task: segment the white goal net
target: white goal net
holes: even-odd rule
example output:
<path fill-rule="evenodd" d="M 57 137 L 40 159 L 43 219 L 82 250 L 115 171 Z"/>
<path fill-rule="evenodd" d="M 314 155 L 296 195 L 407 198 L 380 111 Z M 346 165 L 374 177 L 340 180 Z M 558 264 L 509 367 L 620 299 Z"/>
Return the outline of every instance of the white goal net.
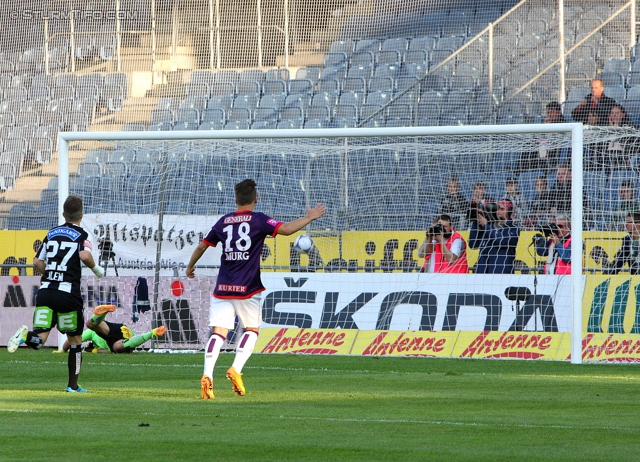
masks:
<path fill-rule="evenodd" d="M 582 150 L 582 125 L 560 125 L 279 131 L 62 134 L 60 196 L 66 195 L 65 174 L 69 193 L 81 195 L 86 203 L 83 224 L 96 239 L 98 260 L 107 265 L 107 279 L 87 282 L 88 308 L 105 301 L 117 304 L 116 318 L 146 327 L 165 324 L 170 332 L 158 347 L 198 349 L 208 332 L 208 305 L 220 262 L 220 250 L 212 247 L 198 263 L 196 279 L 187 279 L 183 270 L 193 250 L 219 217 L 234 210 L 233 184 L 247 177 L 258 181 L 258 210 L 285 222 L 304 215 L 305 206 L 326 203 L 329 212 L 300 233 L 310 234 L 316 246 L 309 254 L 299 254 L 293 247 L 294 236 L 268 239 L 262 251 L 264 344 L 262 352 L 282 351 L 463 357 L 536 358 L 580 361 L 581 335 L 578 323 L 596 326 L 593 335 L 607 330 L 606 318 L 585 306 L 582 241 L 589 252 L 597 244 L 613 260 L 612 245 L 603 245 L 596 235 L 618 227 L 618 215 L 597 201 L 589 205 L 592 194 L 610 198 L 606 190 L 590 191 L 590 173 L 571 174 L 571 168 L 583 169 L 571 150 Z M 464 240 L 467 269 L 453 273 L 419 255 L 427 232 L 444 215 L 449 216 L 456 233 Z M 575 263 L 562 273 L 559 263 L 536 252 L 533 237 L 544 238 L 563 216 L 572 233 L 573 243 L 568 259 Z M 504 227 L 515 227 L 515 239 L 507 239 L 506 262 L 486 261 L 486 252 L 501 243 L 478 234 L 481 227 L 496 232 Z M 634 131 L 595 129 L 585 132 L 585 153 L 593 146 L 633 135 Z M 149 311 L 138 303 L 140 277 L 148 284 Z M 506 197 L 515 206 L 505 221 L 498 210 Z M 584 260 L 584 271 L 601 271 L 603 260 Z M 518 165 L 553 158 L 547 165 L 528 166 L 517 176 Z M 316 334 L 314 346 L 305 344 L 300 329 Z M 540 210 L 531 207 L 540 193 L 545 191 Z M 77 164 L 77 175 L 69 175 L 65 165 Z M 548 181 L 544 191 L 535 191 L 541 177 Z M 562 177 L 561 168 L 569 171 L 568 184 Z"/>

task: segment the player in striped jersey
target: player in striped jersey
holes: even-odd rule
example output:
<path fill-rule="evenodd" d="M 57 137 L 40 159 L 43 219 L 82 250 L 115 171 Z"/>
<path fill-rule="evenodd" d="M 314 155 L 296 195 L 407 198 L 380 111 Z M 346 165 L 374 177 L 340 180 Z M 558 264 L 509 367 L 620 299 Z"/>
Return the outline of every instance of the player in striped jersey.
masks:
<path fill-rule="evenodd" d="M 34 267 L 42 274 L 41 285 L 36 297 L 36 307 L 33 319 L 33 330 L 29 331 L 26 325 L 21 327 L 8 342 L 8 352 L 13 352 L 23 343 L 34 349 L 40 349 L 45 343 L 52 328 L 57 326 L 60 332 L 66 334 L 70 345 L 70 353 L 68 359 L 68 379 L 67 392 L 86 392 L 78 383 L 82 359 L 83 301 L 81 295 L 81 263 L 90 268 L 98 278 L 104 276 L 104 270 L 96 264 L 91 253 L 92 247 L 87 233 L 80 225 L 83 215 L 83 203 L 80 197 L 71 195 L 64 201 L 63 213 L 66 223 L 49 230 L 34 259 Z"/>

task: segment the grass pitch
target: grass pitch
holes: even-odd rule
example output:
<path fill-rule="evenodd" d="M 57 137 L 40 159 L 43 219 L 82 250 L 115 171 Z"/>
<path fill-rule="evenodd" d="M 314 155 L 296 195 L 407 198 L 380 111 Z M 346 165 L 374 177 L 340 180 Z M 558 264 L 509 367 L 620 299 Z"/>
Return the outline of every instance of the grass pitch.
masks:
<path fill-rule="evenodd" d="M 254 355 L 243 372 L 248 395 L 236 397 L 224 375 L 234 355 L 222 354 L 216 369 L 213 401 L 200 400 L 199 380 L 202 372 L 202 355 L 170 355 L 139 353 L 130 355 L 84 354 L 80 384 L 90 391 L 86 394 L 65 394 L 67 370 L 65 355 L 51 354 L 50 348 L 37 352 L 21 348 L 14 355 L 0 349 L 0 461 L 54 460 L 71 461 L 338 460 L 635 460 L 640 456 L 640 368 L 632 365 L 577 365 L 545 362 Z"/>

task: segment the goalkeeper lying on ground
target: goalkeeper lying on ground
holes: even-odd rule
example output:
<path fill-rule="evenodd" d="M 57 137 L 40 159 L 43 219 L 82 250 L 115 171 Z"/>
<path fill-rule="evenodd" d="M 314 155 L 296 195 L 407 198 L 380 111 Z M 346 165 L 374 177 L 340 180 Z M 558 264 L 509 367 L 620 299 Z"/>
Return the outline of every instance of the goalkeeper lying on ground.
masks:
<path fill-rule="evenodd" d="M 90 320 L 86 322 L 86 327 L 90 330 L 85 330 L 82 335 L 82 341 L 92 341 L 97 348 L 103 349 L 107 349 L 113 353 L 130 353 L 137 347 L 154 337 L 160 337 L 164 335 L 167 329 L 163 326 L 157 327 L 151 331 L 138 335 L 134 335 L 134 333 L 130 328 L 123 324 L 109 322 L 104 320 L 107 314 L 115 310 L 115 305 L 100 305 L 94 309 L 94 314 Z M 61 351 L 67 352 L 69 349 L 69 344 L 66 340 Z"/>

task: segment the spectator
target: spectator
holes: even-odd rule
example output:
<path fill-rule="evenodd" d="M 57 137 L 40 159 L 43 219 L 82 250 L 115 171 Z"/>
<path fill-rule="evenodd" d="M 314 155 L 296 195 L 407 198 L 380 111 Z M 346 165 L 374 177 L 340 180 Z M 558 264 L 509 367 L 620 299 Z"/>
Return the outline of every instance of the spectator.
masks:
<path fill-rule="evenodd" d="M 458 177 L 451 177 L 447 183 L 447 193 L 442 198 L 437 211 L 438 215 L 442 215 L 444 214 L 453 217 L 454 223 L 458 223 L 464 216 L 468 209 L 468 203 L 465 198 L 460 192 L 460 183 Z"/>
<path fill-rule="evenodd" d="M 547 218 L 551 211 L 551 206 L 552 200 L 550 192 L 548 188 L 547 176 L 540 176 L 535 180 L 534 185 L 536 193 L 529 206 L 529 215 L 528 220 L 525 221 L 524 225 L 530 227 L 540 224 L 546 224 Z"/>
<path fill-rule="evenodd" d="M 624 107 L 616 103 L 611 109 L 608 119 L 608 126 L 627 126 L 632 127 L 634 126 L 627 113 Z"/>
<path fill-rule="evenodd" d="M 629 267 L 629 271 L 631 275 L 636 275 L 640 274 L 640 213 L 635 212 L 627 214 L 626 221 L 626 228 L 628 235 L 624 237 L 620 248 L 614 257 L 613 261 L 610 262 L 606 253 L 601 247 L 595 246 L 591 252 L 591 256 L 597 264 L 602 262 L 603 274 L 618 274 L 627 263 Z"/>
<path fill-rule="evenodd" d="M 550 211 L 554 213 L 567 213 L 571 211 L 571 189 L 572 185 L 571 178 L 571 167 L 567 164 L 560 164 L 557 169 L 557 180 L 549 192 L 549 195 L 551 200 L 550 207 Z"/>
<path fill-rule="evenodd" d="M 466 244 L 463 238 L 452 226 L 452 218 L 448 215 L 442 214 L 427 232 L 424 241 L 418 250 L 418 258 L 425 258 L 422 270 L 423 272 L 436 273 L 468 273 L 468 266 L 466 254 Z"/>
<path fill-rule="evenodd" d="M 571 245 L 570 220 L 567 215 L 556 215 L 555 224 L 550 226 L 551 231 L 548 238 L 546 239 L 540 235 L 535 239 L 535 243 L 536 253 L 540 256 L 547 257 L 547 261 L 544 266 L 544 274 L 566 275 L 571 273 Z"/>
<path fill-rule="evenodd" d="M 577 122 L 588 123 L 588 116 L 589 110 L 594 110 L 597 115 L 598 119 L 595 125 L 604 125 L 608 124 L 609 113 L 616 103 L 614 99 L 607 97 L 604 93 L 604 83 L 602 79 L 596 78 L 591 81 L 591 93 L 584 98 L 572 112 L 572 119 Z"/>
<path fill-rule="evenodd" d="M 522 153 L 519 160 L 517 171 L 520 173 L 527 171 L 541 170 L 547 172 L 556 168 L 560 157 L 560 149 L 549 149 L 549 142 L 546 138 L 539 141 L 539 146 L 537 151 Z M 543 122 L 548 124 L 553 123 L 564 123 L 567 122 L 562 113 L 562 109 L 560 104 L 556 102 L 551 102 L 547 104 L 547 116 Z"/>
<path fill-rule="evenodd" d="M 625 169 L 630 168 L 630 158 L 638 153 L 638 140 L 636 135 L 629 137 L 624 137 L 609 141 L 604 154 L 603 164 L 607 173 L 616 169 Z M 615 105 L 612 109 L 609 115 L 609 126 L 614 127 L 624 127 L 635 128 L 624 107 L 620 105 Z"/>
<path fill-rule="evenodd" d="M 547 115 L 543 121 L 543 123 L 566 123 L 567 121 L 562 113 L 562 109 L 561 105 L 557 102 L 551 102 L 546 105 Z"/>
<path fill-rule="evenodd" d="M 635 184 L 631 181 L 625 181 L 621 183 L 619 191 L 620 201 L 614 211 L 622 218 L 625 214 L 640 212 L 640 202 L 635 199 Z"/>
<path fill-rule="evenodd" d="M 599 119 L 598 113 L 594 110 L 590 110 L 587 115 L 587 125 L 598 125 Z"/>
<path fill-rule="evenodd" d="M 513 211 L 512 218 L 517 221 L 522 220 L 522 218 L 526 216 L 527 212 L 526 202 L 522 194 L 518 190 L 519 185 L 516 176 L 508 176 L 505 182 L 506 195 L 502 198 L 512 202 L 513 206 Z"/>
<path fill-rule="evenodd" d="M 470 220 L 475 219 L 475 215 L 477 210 L 482 207 L 486 203 L 490 203 L 494 202 L 492 198 L 488 197 L 486 193 L 486 184 L 482 182 L 477 182 L 473 184 L 472 192 L 472 196 L 469 204 L 469 208 L 467 214 L 467 219 Z"/>
<path fill-rule="evenodd" d="M 508 200 L 502 200 L 497 203 L 497 210 L 493 218 L 488 212 L 478 211 L 477 219 L 472 221 L 469 239 L 469 248 L 480 249 L 478 260 L 474 272 L 481 274 L 513 274 L 514 264 L 520 229 L 512 220 L 513 204 Z"/>

